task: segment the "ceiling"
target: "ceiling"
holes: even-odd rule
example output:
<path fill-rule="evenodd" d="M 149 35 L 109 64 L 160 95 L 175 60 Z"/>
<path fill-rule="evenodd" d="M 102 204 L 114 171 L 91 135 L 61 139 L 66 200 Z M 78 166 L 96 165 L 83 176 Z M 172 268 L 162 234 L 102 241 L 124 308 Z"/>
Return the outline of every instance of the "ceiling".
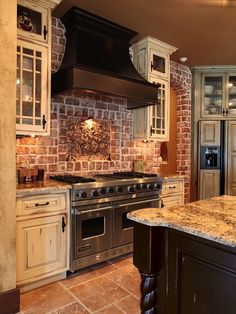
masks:
<path fill-rule="evenodd" d="M 154 37 L 178 48 L 178 49 L 171 57 L 172 60 L 179 62 L 180 57 L 186 57 L 189 59 L 184 64 L 190 67 L 198 65 L 236 65 L 236 0 L 121 0 L 117 1 L 103 0 L 63 0 L 59 6 L 53 11 L 53 15 L 60 18 L 71 6 L 75 5 L 83 9 L 126 27 L 136 31 L 138 34 L 133 41 L 137 41 L 147 35 Z"/>

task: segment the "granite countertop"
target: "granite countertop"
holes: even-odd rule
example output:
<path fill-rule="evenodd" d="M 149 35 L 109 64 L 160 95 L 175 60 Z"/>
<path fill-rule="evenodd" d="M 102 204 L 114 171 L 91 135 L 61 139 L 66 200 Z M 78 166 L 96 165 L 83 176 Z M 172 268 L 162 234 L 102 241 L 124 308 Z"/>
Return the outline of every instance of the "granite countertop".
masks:
<path fill-rule="evenodd" d="M 46 180 L 42 181 L 28 182 L 24 184 L 17 184 L 16 187 L 16 195 L 19 196 L 22 194 L 34 192 L 43 192 L 55 190 L 64 190 L 71 189 L 72 186 L 70 184 L 52 180 Z"/>
<path fill-rule="evenodd" d="M 160 226 L 167 227 L 194 235 L 236 248 L 236 196 L 231 196 L 225 195 L 205 200 L 193 202 L 182 206 L 175 206 L 169 209 L 159 208 L 150 208 L 134 211 L 129 213 L 128 216 L 131 220 L 150 226 Z"/>

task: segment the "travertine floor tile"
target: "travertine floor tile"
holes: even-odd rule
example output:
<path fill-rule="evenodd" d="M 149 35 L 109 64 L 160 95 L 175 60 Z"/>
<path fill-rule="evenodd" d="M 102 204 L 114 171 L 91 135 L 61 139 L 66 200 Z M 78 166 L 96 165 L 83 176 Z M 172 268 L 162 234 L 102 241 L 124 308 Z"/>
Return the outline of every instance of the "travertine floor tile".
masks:
<path fill-rule="evenodd" d="M 140 299 L 140 276 L 138 270 L 132 265 L 133 266 L 128 266 L 106 275 L 119 285 L 130 292 L 135 296 Z"/>
<path fill-rule="evenodd" d="M 123 310 L 120 310 L 116 305 L 112 305 L 110 306 L 109 306 L 100 310 L 95 312 L 97 314 L 122 314 L 122 313 L 124 314 L 124 312 L 121 311 Z"/>
<path fill-rule="evenodd" d="M 77 271 L 76 273 L 61 281 L 61 282 L 65 287 L 69 288 L 73 286 L 98 277 L 102 275 L 107 274 L 113 271 L 117 270 L 117 268 L 113 265 L 106 262 L 104 262 L 87 268 L 82 270 Z"/>
<path fill-rule="evenodd" d="M 58 314 L 89 314 L 90 312 L 85 309 L 81 304 L 78 303 L 80 302 L 76 302 L 71 304 L 70 304 L 62 308 L 63 309 L 59 309 L 55 312 Z"/>
<path fill-rule="evenodd" d="M 139 299 L 135 298 L 135 297 L 131 295 L 122 299 L 118 302 L 116 304 L 118 308 L 122 310 L 122 313 L 131 314 L 139 314 L 140 312 L 140 310 Z"/>
<path fill-rule="evenodd" d="M 128 255 L 92 266 L 86 268 L 77 272 L 66 279 L 60 281 L 25 293 L 21 295 L 21 312 L 17 314 L 122 314 L 139 314 L 139 300 L 140 294 L 139 290 L 140 284 L 140 276 L 137 269 L 132 265 L 132 255 Z"/>
<path fill-rule="evenodd" d="M 76 299 L 58 283 L 53 283 L 33 290 L 23 294 L 20 297 L 20 306 L 22 311 L 26 314 L 43 314 L 47 313 L 72 302 Z"/>
<path fill-rule="evenodd" d="M 88 308 L 92 311 L 97 311 L 106 306 L 118 301 L 123 298 L 127 295 L 127 291 L 126 291 L 120 287 L 111 280 L 105 276 L 98 278 L 76 286 L 71 288 L 70 291 Z"/>

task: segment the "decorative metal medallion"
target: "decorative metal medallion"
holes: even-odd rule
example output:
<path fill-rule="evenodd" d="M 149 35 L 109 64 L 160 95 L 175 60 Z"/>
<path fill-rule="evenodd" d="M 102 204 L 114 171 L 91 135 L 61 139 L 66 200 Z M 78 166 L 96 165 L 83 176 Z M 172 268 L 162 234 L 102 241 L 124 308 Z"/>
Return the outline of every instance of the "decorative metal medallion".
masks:
<path fill-rule="evenodd" d="M 96 119 L 91 118 L 81 121 L 81 118 L 68 118 L 67 123 L 67 135 L 68 147 L 69 159 L 76 160 L 78 157 L 85 156 L 90 160 L 93 159 L 108 159 L 110 152 L 110 127 L 109 122 L 94 120 Z"/>

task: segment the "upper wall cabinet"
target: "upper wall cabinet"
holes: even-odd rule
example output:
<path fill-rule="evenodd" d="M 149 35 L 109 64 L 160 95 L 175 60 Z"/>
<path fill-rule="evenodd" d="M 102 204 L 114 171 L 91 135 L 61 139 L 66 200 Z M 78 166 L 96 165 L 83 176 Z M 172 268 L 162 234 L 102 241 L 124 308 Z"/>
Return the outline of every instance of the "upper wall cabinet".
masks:
<path fill-rule="evenodd" d="M 50 131 L 50 93 L 51 63 L 51 10 L 61 1 L 57 0 L 50 0 L 46 1 L 42 0 L 19 0 L 17 6 L 17 66 L 16 89 L 16 135 L 48 135 Z"/>
<path fill-rule="evenodd" d="M 150 82 L 156 84 L 160 84 L 160 87 L 157 91 L 157 104 L 143 108 L 134 109 L 134 138 L 151 141 L 153 140 L 164 141 L 169 141 L 169 115 L 170 107 L 169 109 L 170 79 L 170 55 L 178 49 L 154 38 L 147 36 L 142 40 L 132 45 L 133 57 L 133 62 L 138 72 Z"/>
<path fill-rule="evenodd" d="M 217 119 L 221 119 L 236 118 L 236 66 L 228 67 L 216 66 L 214 67 L 195 67 L 193 71 L 194 75 L 194 89 L 195 95 L 194 99 L 195 105 L 195 116 L 198 118 Z"/>

